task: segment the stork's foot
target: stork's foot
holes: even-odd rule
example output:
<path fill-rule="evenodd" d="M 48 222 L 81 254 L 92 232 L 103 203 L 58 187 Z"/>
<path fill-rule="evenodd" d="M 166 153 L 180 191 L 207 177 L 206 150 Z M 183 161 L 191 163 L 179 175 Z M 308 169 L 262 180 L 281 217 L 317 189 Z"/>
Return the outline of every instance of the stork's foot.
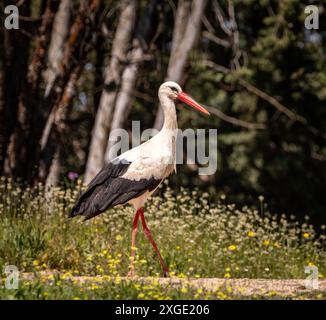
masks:
<path fill-rule="evenodd" d="M 136 276 L 135 271 L 134 269 L 130 269 L 127 275 L 128 278 L 134 278 Z"/>
<path fill-rule="evenodd" d="M 167 269 L 165 270 L 163 270 L 163 277 L 165 278 L 169 278 L 170 277 L 169 272 L 169 270 Z"/>

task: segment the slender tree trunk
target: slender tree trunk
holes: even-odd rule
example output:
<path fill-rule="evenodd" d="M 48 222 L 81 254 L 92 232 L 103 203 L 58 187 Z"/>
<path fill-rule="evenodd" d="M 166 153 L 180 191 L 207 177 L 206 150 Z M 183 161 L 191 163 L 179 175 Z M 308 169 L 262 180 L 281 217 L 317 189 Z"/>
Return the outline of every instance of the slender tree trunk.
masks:
<path fill-rule="evenodd" d="M 2 76 L 2 95 L 3 107 L 0 112 L 0 174 L 10 175 L 12 172 L 7 160 L 8 156 L 8 148 L 11 136 L 16 127 L 19 97 L 23 87 L 28 65 L 28 56 L 30 40 L 27 36 L 18 30 L 13 29 L 9 30 L 3 28 L 3 21 L 1 21 L 1 36 L 1 43 L 0 48 L 1 52 Z M 30 3 L 26 1 L 20 6 L 19 11 L 22 16 L 30 16 Z M 20 28 L 29 31 L 31 26 L 25 21 L 20 21 Z M 5 1 L 4 6 L 12 4 L 12 1 Z"/>
<path fill-rule="evenodd" d="M 61 146 L 59 145 L 56 149 L 49 169 L 49 173 L 46 179 L 46 180 L 45 186 L 47 190 L 53 186 L 55 186 L 58 184 L 61 170 L 61 161 L 62 155 L 61 150 Z"/>
<path fill-rule="evenodd" d="M 58 1 L 48 0 L 46 9 L 39 29 L 38 36 L 36 40 L 35 47 L 28 69 L 27 78 L 22 88 L 18 101 L 18 106 L 17 121 L 15 129 L 10 138 L 6 161 L 11 175 L 15 177 L 21 177 L 26 180 L 30 180 L 35 171 L 35 158 L 37 154 L 39 123 L 42 122 L 41 117 L 41 111 L 38 110 L 41 104 L 39 87 L 47 48 L 50 38 L 51 31 L 55 14 L 58 5 Z M 16 73 L 14 81 L 18 81 Z M 27 52 L 26 47 L 22 51 Z M 19 50 L 15 47 L 15 51 Z"/>
<path fill-rule="evenodd" d="M 174 24 L 171 49 L 170 60 L 174 60 L 176 52 L 183 38 L 187 24 L 188 18 L 190 13 L 191 5 L 191 0 L 179 0 L 177 10 L 175 17 Z"/>
<path fill-rule="evenodd" d="M 72 2 L 69 0 L 62 0 L 54 21 L 48 55 L 48 68 L 45 74 L 45 84 L 46 82 L 45 96 L 48 96 L 52 88 L 55 79 L 59 76 L 61 63 L 63 56 L 64 45 L 69 33 L 70 27 L 70 22 L 72 6 Z M 55 152 L 49 170 L 46 180 L 46 188 L 57 184 L 59 180 L 60 169 L 61 165 L 61 145 L 57 143 Z M 43 133 L 47 134 L 55 119 L 52 112 L 48 118 L 46 126 L 48 128 Z M 48 139 L 45 137 L 42 138 L 44 148 L 44 140 Z"/>
<path fill-rule="evenodd" d="M 80 54 L 80 42 L 81 35 L 84 31 L 84 25 L 87 15 L 84 11 L 88 8 L 85 2 L 81 4 L 72 24 L 66 33 L 62 28 L 62 34 L 52 34 L 50 47 L 48 56 L 48 60 L 54 57 L 54 61 L 49 61 L 49 67 L 45 73 L 46 83 L 46 89 L 45 93 L 46 99 L 53 105 L 49 109 L 49 113 L 46 117 L 46 122 L 40 140 L 41 151 L 43 151 L 48 142 L 52 128 L 56 118 L 57 108 L 60 103 L 66 87 L 70 80 L 70 76 L 74 69 L 80 62 L 81 57 Z M 69 16 L 59 12 L 58 11 L 59 17 L 55 19 L 55 24 L 58 23 L 57 28 L 62 20 L 62 18 L 68 19 Z M 65 34 L 70 36 L 64 43 L 64 39 L 59 39 L 61 35 L 63 38 Z M 52 33 L 56 33 L 54 28 Z M 55 52 L 57 47 L 59 52 Z M 67 26 L 67 21 L 65 21 L 65 25 Z M 64 9 L 61 6 L 60 9 Z M 54 68 L 50 66 L 55 66 Z"/>
<path fill-rule="evenodd" d="M 128 117 L 134 97 L 133 96 L 133 91 L 136 85 L 137 79 L 139 75 L 140 66 L 144 61 L 150 47 L 151 42 L 157 33 L 159 26 L 159 10 L 161 5 L 161 1 L 153 0 L 143 13 L 141 18 L 138 23 L 137 30 L 133 43 L 133 48 L 128 57 L 128 63 L 123 72 L 120 90 L 116 100 L 113 118 L 110 129 L 111 134 L 107 144 L 105 156 L 105 161 L 108 161 L 116 155 L 112 155 L 110 151 L 116 139 L 113 135 L 113 130 L 123 127 L 124 120 Z"/>
<path fill-rule="evenodd" d="M 50 92 L 54 82 L 60 72 L 61 60 L 62 62 L 64 45 L 68 35 L 70 27 L 70 22 L 72 6 L 72 2 L 69 0 L 62 0 L 59 7 L 58 11 L 55 17 L 51 37 L 51 42 L 49 47 L 48 56 L 48 68 L 45 73 L 45 81 L 46 83 L 45 96 L 48 96 L 49 92 Z"/>
<path fill-rule="evenodd" d="M 105 87 L 102 93 L 94 124 L 86 167 L 85 176 L 84 180 L 87 184 L 101 168 L 104 162 L 104 158 L 109 132 L 110 125 L 112 118 L 114 107 L 114 105 L 120 84 L 121 79 L 121 75 L 126 58 L 129 43 L 133 33 L 135 24 L 137 7 L 138 0 L 127 0 L 122 7 L 119 20 L 112 47 L 112 56 L 108 65 L 105 71 Z"/>
<path fill-rule="evenodd" d="M 206 4 L 206 0 L 199 1 L 193 0 L 190 10 L 190 2 L 186 0 L 180 0 L 178 4 L 177 13 L 175 19 L 175 25 L 173 35 L 171 51 L 167 73 L 166 80 L 171 80 L 179 83 L 182 82 L 182 78 L 188 59 L 189 52 L 194 48 L 200 32 L 201 22 L 201 18 L 204 12 Z M 162 127 L 163 121 L 163 112 L 159 106 L 154 124 L 154 128 L 159 129 Z"/>
<path fill-rule="evenodd" d="M 46 185 L 48 186 L 55 185 L 54 182 L 58 182 L 59 178 L 64 143 L 63 139 L 67 136 L 68 132 L 67 121 L 70 112 L 73 99 L 74 98 L 78 80 L 82 71 L 83 67 L 79 64 L 71 74 L 70 78 L 65 88 L 62 98 L 54 110 L 55 110 L 52 121 L 54 122 L 49 130 L 49 133 L 47 143 L 44 147 L 38 169 L 38 180 L 44 181 L 46 178 Z"/>
<path fill-rule="evenodd" d="M 132 61 L 136 62 L 129 63 L 124 70 L 122 77 L 121 84 L 121 88 L 117 97 L 112 121 L 110 128 L 110 133 L 114 130 L 122 127 L 123 123 L 128 116 L 132 103 L 133 99 L 132 90 L 133 92 L 136 83 L 140 64 L 143 60 L 144 56 L 144 50 L 140 44 L 139 40 L 135 38 L 134 43 L 134 47 L 130 55 Z M 110 134 L 107 142 L 107 146 L 105 156 L 105 161 L 110 161 L 110 152 L 111 148 L 114 143 L 114 137 Z"/>
<path fill-rule="evenodd" d="M 40 148 L 41 152 L 38 164 L 38 174 L 34 176 L 34 180 L 39 180 L 43 181 L 47 178 L 50 168 L 53 168 L 54 174 L 58 174 L 58 167 L 61 167 L 60 160 L 64 151 L 64 139 L 68 133 L 67 120 L 70 112 L 73 99 L 75 95 L 78 80 L 82 72 L 88 54 L 93 48 L 94 32 L 99 28 L 101 11 L 101 1 L 97 0 L 90 0 L 87 2 L 80 2 L 77 15 L 76 14 L 69 30 L 69 37 L 65 44 L 61 61 L 56 79 L 53 84 L 53 89 L 49 92 L 49 97 L 54 96 L 52 109 L 49 115 L 40 140 Z M 50 181 L 57 181 L 59 177 L 50 177 L 46 185 L 50 185 Z M 55 161 L 54 165 L 51 161 Z"/>
<path fill-rule="evenodd" d="M 77 84 L 84 67 L 88 53 L 93 49 L 94 39 L 93 35 L 96 29 L 98 31 L 101 21 L 100 17 L 101 15 L 102 2 L 96 0 L 92 0 L 87 3 L 80 3 L 79 13 L 71 27 L 69 40 L 68 40 L 64 51 L 63 58 L 64 65 L 60 69 L 65 69 L 69 76 L 68 80 L 63 87 L 63 92 L 60 98 L 55 104 L 51 113 L 51 118 L 52 124 L 46 127 L 41 144 L 43 147 L 42 154 L 39 165 L 38 180 L 44 180 L 48 175 L 51 167 L 55 175 L 59 175 L 60 162 L 64 153 L 65 140 L 68 130 L 68 126 L 67 121 L 70 113 L 73 100 L 76 92 Z M 50 171 L 50 176 L 47 185 L 56 181 L 58 181 L 58 177 L 52 177 Z M 68 65 L 69 61 L 76 61 L 72 65 Z"/>
<path fill-rule="evenodd" d="M 103 75 L 103 71 L 105 55 L 105 36 L 102 31 L 97 35 L 97 39 L 95 47 L 96 55 L 96 60 L 94 68 L 94 87 L 95 91 L 93 95 L 93 111 L 94 119 L 95 121 L 95 117 L 99 104 L 100 104 L 101 92 L 102 90 L 100 89 L 102 85 L 104 80 Z"/>

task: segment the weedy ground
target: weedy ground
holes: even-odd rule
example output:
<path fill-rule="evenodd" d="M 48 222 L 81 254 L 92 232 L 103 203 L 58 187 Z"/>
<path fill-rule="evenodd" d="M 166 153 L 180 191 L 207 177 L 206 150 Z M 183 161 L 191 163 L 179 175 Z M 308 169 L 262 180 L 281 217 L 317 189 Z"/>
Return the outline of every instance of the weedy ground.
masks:
<path fill-rule="evenodd" d="M 130 234 L 133 215 L 133 209 L 129 207 L 119 207 L 112 209 L 89 221 L 83 222 L 77 218 L 68 220 L 67 215 L 77 198 L 82 187 L 79 181 L 75 187 L 63 189 L 56 188 L 46 191 L 41 184 L 33 188 L 25 188 L 1 177 L 0 185 L 0 270 L 4 270 L 6 265 L 15 265 L 21 273 L 34 273 L 34 279 L 20 281 L 18 290 L 9 290 L 5 288 L 6 273 L 1 274 L 3 279 L 0 288 L 0 298 L 33 299 L 174 299 L 229 299 L 242 297 L 233 293 L 229 288 L 218 288 L 208 291 L 201 289 L 195 289 L 187 285 L 176 288 L 172 286 L 161 286 L 154 278 L 160 276 L 161 272 L 157 258 L 150 244 L 142 233 L 140 224 L 137 240 L 136 269 L 138 276 L 154 276 L 153 282 L 145 285 L 135 281 L 125 281 L 121 278 L 128 273 L 130 246 Z M 152 198 L 145 207 L 145 214 L 150 228 L 164 258 L 169 266 L 172 277 L 185 278 L 227 278 L 305 279 L 305 266 L 317 266 L 319 279 L 323 279 L 326 274 L 326 245 L 325 226 L 321 228 L 321 234 L 317 235 L 312 225 L 307 222 L 302 224 L 283 215 L 275 215 L 245 207 L 238 209 L 235 205 L 227 204 L 227 199 L 222 199 L 216 203 L 210 203 L 208 194 L 181 190 L 176 196 L 168 186 L 164 185 L 162 195 Z M 103 275 L 100 281 L 80 283 L 69 279 L 73 276 Z M 316 292 L 306 296 L 325 299 L 325 293 Z M 50 271 L 50 275 L 46 277 L 42 276 L 42 271 Z M 258 294 L 252 298 L 260 298 Z"/>

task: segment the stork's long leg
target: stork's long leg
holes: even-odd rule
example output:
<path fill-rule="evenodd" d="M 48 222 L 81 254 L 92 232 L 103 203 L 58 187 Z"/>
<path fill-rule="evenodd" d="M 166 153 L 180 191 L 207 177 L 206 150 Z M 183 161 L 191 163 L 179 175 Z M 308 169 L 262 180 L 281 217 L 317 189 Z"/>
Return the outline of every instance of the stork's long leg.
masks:
<path fill-rule="evenodd" d="M 136 213 L 133 221 L 132 230 L 132 239 L 131 250 L 130 263 L 128 275 L 129 277 L 133 277 L 134 275 L 134 268 L 135 254 L 136 236 L 137 234 L 139 217 L 141 213 L 140 209 L 138 209 Z"/>
<path fill-rule="evenodd" d="M 157 246 L 147 225 L 146 222 L 142 208 L 141 208 L 137 211 L 140 211 L 140 215 L 144 232 L 147 237 L 151 243 L 154 249 L 158 256 L 163 272 L 164 277 L 168 277 L 169 275 L 169 270 L 161 255 Z"/>

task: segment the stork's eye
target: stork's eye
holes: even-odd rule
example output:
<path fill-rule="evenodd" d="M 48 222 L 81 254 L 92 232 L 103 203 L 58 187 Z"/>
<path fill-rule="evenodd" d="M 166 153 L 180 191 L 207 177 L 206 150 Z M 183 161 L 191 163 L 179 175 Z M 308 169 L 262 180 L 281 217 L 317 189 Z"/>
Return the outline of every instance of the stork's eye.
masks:
<path fill-rule="evenodd" d="M 174 87 L 169 87 L 171 90 L 177 93 L 178 93 L 178 89 Z"/>

